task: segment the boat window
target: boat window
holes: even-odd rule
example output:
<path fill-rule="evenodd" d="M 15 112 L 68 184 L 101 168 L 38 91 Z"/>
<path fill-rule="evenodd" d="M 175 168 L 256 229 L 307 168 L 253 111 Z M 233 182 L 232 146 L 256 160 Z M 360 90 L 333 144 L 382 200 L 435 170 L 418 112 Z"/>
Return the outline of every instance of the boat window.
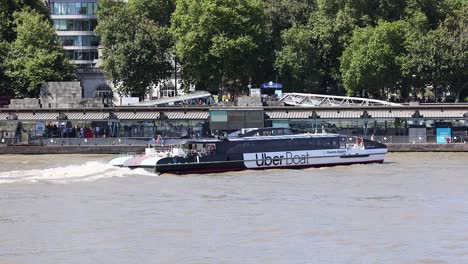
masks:
<path fill-rule="evenodd" d="M 280 129 L 276 129 L 278 130 L 272 130 L 272 135 L 283 135 L 284 134 L 284 130 Z"/>
<path fill-rule="evenodd" d="M 333 138 L 331 139 L 332 141 L 332 146 L 335 150 L 335 148 L 339 148 L 339 143 L 337 138 Z"/>
<path fill-rule="evenodd" d="M 324 138 L 320 138 L 319 143 L 319 148 L 323 149 L 324 147 L 325 149 L 326 144 L 326 140 Z"/>
<path fill-rule="evenodd" d="M 341 149 L 345 149 L 346 147 L 346 139 L 345 137 L 341 137 L 339 138 L 340 142 L 340 147 Z"/>
<path fill-rule="evenodd" d="M 317 144 L 316 139 L 312 138 L 309 142 L 310 149 L 313 149 L 311 150 L 315 149 Z"/>
<path fill-rule="evenodd" d="M 276 140 L 269 142 L 264 141 L 266 140 L 250 140 L 243 142 L 234 142 L 230 143 L 227 147 L 227 151 L 231 154 L 236 153 L 250 153 L 288 151 L 308 150 L 321 149 L 337 149 L 346 147 L 345 142 L 345 138 L 331 137 L 323 137 L 319 138 L 306 138 L 284 139 Z"/>
<path fill-rule="evenodd" d="M 315 139 L 316 144 L 316 148 L 318 149 L 322 148 L 322 143 L 320 138 L 316 138 L 318 139 Z"/>
<path fill-rule="evenodd" d="M 384 148 L 387 147 L 383 144 L 378 142 L 365 139 L 364 140 L 364 147 L 367 149 L 380 148 Z"/>

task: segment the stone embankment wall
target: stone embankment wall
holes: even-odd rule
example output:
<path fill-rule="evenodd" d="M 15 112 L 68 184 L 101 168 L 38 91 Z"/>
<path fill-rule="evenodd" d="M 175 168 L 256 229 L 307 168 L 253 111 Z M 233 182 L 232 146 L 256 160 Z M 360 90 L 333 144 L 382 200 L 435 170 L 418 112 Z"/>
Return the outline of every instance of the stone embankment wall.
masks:
<path fill-rule="evenodd" d="M 2 146 L 0 149 L 0 154 L 109 154 L 132 153 L 143 153 L 146 146 Z"/>
<path fill-rule="evenodd" d="M 390 152 L 468 152 L 468 144 L 461 143 L 447 144 L 425 143 L 419 143 L 415 144 L 386 144 Z"/>
<path fill-rule="evenodd" d="M 41 87 L 41 93 L 40 98 L 11 99 L 9 108 L 21 109 L 36 108 L 34 109 L 43 108 L 70 108 L 77 109 L 85 107 L 105 107 L 100 98 L 84 98 L 82 88 L 80 82 L 48 82 Z"/>

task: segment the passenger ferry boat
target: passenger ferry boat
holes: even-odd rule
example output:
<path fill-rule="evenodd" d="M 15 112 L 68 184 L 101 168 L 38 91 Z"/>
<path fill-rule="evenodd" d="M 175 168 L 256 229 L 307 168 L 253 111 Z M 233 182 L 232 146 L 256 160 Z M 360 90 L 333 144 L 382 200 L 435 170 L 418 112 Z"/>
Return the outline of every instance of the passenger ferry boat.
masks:
<path fill-rule="evenodd" d="M 382 163 L 388 150 L 384 144 L 358 137 L 351 138 L 337 134 L 294 134 L 287 128 L 263 128 L 240 131 L 222 138 L 188 139 L 166 140 L 163 145 L 170 146 L 169 151 L 160 153 L 158 155 L 142 157 L 130 157 L 120 166 L 129 167 L 141 167 L 157 173 L 172 173 L 176 174 L 197 173 L 207 173 L 253 169 L 288 168 L 299 168 L 367 163 Z M 119 166 L 118 162 L 112 163 Z"/>

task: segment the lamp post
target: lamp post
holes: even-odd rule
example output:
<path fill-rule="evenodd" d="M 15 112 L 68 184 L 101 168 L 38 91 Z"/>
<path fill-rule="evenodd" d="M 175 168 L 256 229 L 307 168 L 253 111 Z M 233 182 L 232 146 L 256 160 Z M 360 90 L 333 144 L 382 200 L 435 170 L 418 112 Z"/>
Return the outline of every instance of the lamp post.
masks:
<path fill-rule="evenodd" d="M 174 56 L 174 96 L 177 96 L 178 95 L 177 90 L 177 57 Z"/>
<path fill-rule="evenodd" d="M 413 90 L 412 88 L 413 92 L 413 101 L 417 101 L 416 90 L 415 84 L 416 76 L 414 73 L 412 76 L 412 86 Z"/>

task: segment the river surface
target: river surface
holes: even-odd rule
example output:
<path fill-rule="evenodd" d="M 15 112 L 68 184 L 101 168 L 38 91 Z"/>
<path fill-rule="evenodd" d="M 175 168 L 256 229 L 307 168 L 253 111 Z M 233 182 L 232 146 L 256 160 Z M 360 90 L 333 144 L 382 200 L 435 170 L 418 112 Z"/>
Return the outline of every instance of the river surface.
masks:
<path fill-rule="evenodd" d="M 390 153 L 384 164 L 359 165 L 290 170 L 247 171 L 217 174 L 177 176 L 169 175 L 157 176 L 144 171 L 114 168 L 106 164 L 112 157 L 105 155 L 46 155 L 38 156 L 0 155 L 0 264 L 37 263 L 178 263 L 438 263 L 468 263 L 468 153 Z"/>

